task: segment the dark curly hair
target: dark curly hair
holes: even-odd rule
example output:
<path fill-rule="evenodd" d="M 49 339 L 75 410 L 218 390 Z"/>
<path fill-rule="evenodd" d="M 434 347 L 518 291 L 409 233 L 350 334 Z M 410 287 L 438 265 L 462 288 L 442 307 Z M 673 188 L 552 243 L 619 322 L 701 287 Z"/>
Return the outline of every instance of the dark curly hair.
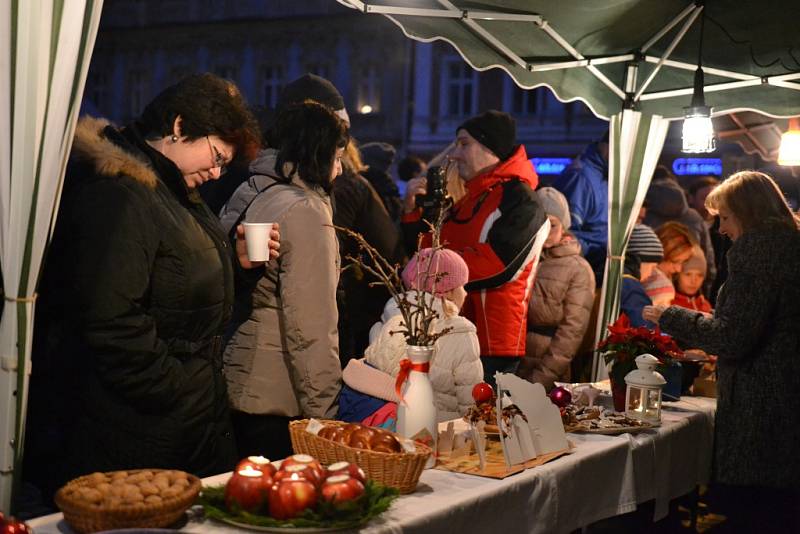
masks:
<path fill-rule="evenodd" d="M 293 174 L 298 173 L 300 178 L 309 185 L 320 187 L 329 193 L 332 185 L 330 177 L 336 150 L 347 145 L 349 136 L 346 124 L 328 108 L 312 100 L 306 100 L 305 102 L 288 106 L 280 112 L 270 133 L 271 146 L 277 150 L 276 171 L 283 180 L 289 182 Z M 288 166 L 289 172 L 284 172 Z"/>
<path fill-rule="evenodd" d="M 146 106 L 138 120 L 137 124 L 147 138 L 172 136 L 175 119 L 181 116 L 181 133 L 190 141 L 210 135 L 215 135 L 235 148 L 236 160 L 248 161 L 254 158 L 260 147 L 260 133 L 257 121 L 249 109 L 239 89 L 231 82 L 209 73 L 191 75 L 165 89 Z"/>

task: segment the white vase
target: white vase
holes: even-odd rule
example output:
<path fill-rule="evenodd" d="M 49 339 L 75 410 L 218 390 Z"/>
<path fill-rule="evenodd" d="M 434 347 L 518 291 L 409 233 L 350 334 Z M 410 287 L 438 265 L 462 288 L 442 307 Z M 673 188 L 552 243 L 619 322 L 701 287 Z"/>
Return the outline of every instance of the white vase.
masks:
<path fill-rule="evenodd" d="M 412 438 L 418 435 L 425 428 L 432 438 L 432 442 L 426 444 L 430 446 L 434 452 L 428 460 L 425 469 L 434 467 L 436 461 L 435 457 L 438 434 L 437 423 L 437 413 L 433 390 L 427 370 L 433 353 L 433 347 L 408 345 L 406 354 L 412 366 L 407 379 L 404 383 L 401 390 L 403 401 L 398 404 L 397 415 L 397 430 L 400 435 L 407 438 Z"/>

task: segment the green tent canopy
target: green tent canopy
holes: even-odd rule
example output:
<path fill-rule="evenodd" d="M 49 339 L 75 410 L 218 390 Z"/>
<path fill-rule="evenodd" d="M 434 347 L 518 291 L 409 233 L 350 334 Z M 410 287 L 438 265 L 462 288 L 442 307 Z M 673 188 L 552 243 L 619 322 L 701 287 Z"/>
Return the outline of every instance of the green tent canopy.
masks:
<path fill-rule="evenodd" d="M 717 0 L 702 2 L 666 0 L 488 0 L 480 2 L 439 0 L 339 0 L 344 4 L 368 13 L 383 13 L 400 26 L 406 35 L 420 41 L 442 40 L 452 44 L 468 63 L 478 71 L 501 67 L 524 89 L 547 85 L 561 101 L 583 100 L 598 117 L 607 119 L 619 112 L 628 97 L 636 110 L 673 119 L 682 117 L 684 107 L 689 105 L 698 57 L 701 22 L 703 26 L 702 64 L 704 69 L 706 101 L 718 113 L 748 109 L 774 116 L 796 115 L 800 106 L 800 34 L 793 26 L 800 16 L 800 3 L 792 0 L 767 0 L 760 2 Z M 637 69 L 637 83 L 626 89 L 626 71 L 630 65 Z"/>

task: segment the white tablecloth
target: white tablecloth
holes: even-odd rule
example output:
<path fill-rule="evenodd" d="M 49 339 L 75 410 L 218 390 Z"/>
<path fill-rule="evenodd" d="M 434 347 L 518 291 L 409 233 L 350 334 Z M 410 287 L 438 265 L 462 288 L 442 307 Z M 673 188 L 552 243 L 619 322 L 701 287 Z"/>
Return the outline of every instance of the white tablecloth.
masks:
<path fill-rule="evenodd" d="M 570 434 L 569 438 L 576 446 L 573 453 L 549 463 L 501 480 L 434 470 L 424 471 L 416 492 L 398 499 L 389 510 L 360 531 L 368 534 L 428 532 L 514 532 L 551 533 L 568 532 L 605 518 L 634 510 L 637 504 L 656 499 L 655 521 L 667 514 L 669 500 L 689 492 L 697 485 L 709 481 L 715 404 L 713 399 L 688 397 L 678 402 L 665 404 L 661 427 L 634 435 L 608 436 L 602 435 Z M 30 521 L 36 534 L 73 534 L 59 513 Z M 241 530 L 197 517 L 188 522 L 181 530 L 190 533 L 241 534 Z M 207 485 L 223 484 L 228 475 L 220 475 L 204 480 Z"/>

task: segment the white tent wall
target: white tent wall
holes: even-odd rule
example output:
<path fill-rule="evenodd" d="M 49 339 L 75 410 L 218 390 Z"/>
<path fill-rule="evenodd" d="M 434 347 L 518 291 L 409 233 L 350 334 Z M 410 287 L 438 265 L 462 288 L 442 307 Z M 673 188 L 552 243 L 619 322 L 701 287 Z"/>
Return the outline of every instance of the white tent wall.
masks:
<path fill-rule="evenodd" d="M 600 302 L 596 340 L 604 339 L 607 325 L 612 323 L 619 314 L 625 252 L 631 234 L 648 189 L 666 138 L 669 122 L 658 115 L 647 115 L 631 110 L 624 110 L 618 114 L 611 117 L 609 139 L 608 214 L 608 249 Z M 593 381 L 608 377 L 603 357 L 595 352 L 592 369 Z"/>
<path fill-rule="evenodd" d="M 5 301 L 0 330 L 0 454 L 0 510 L 10 511 L 13 492 L 21 466 L 30 361 L 36 285 L 44 251 L 50 237 L 90 60 L 100 19 L 103 0 L 56 0 L 50 1 L 0 0 L 0 35 L 5 35 L 6 42 L 0 48 L 0 245 Z"/>

